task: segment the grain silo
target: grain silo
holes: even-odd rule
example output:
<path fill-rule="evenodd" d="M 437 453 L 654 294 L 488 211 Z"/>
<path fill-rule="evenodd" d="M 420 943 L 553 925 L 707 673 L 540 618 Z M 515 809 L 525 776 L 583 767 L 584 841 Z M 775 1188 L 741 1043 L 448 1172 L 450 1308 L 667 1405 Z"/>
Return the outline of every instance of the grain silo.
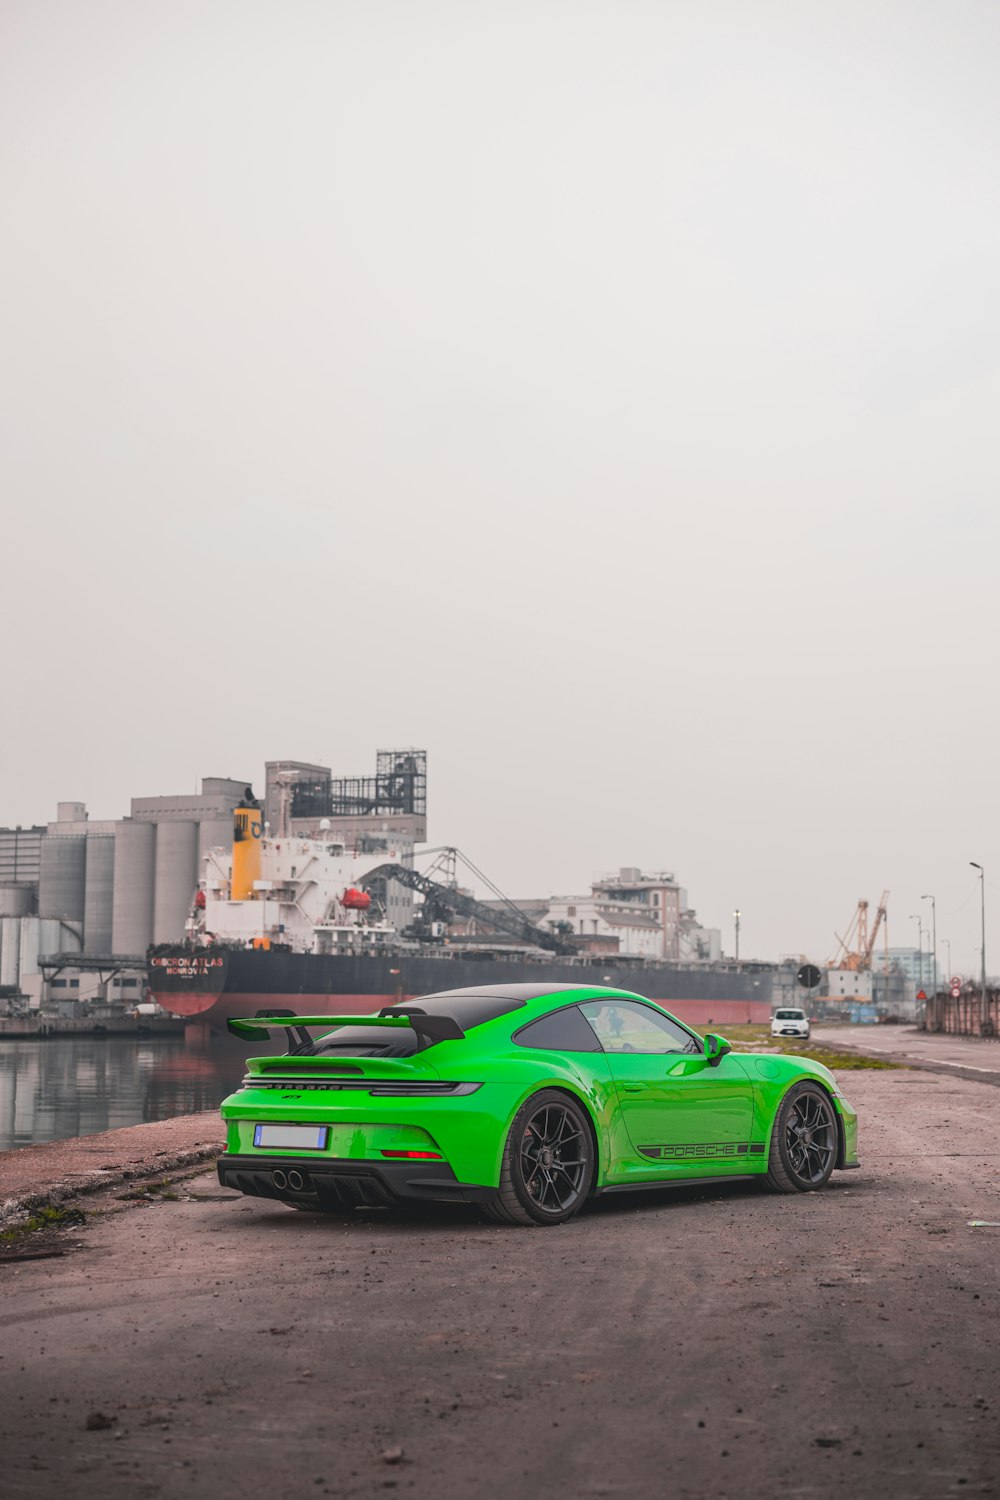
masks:
<path fill-rule="evenodd" d="M 41 922 L 36 916 L 22 918 L 20 925 L 20 948 L 19 969 L 22 982 L 25 976 L 33 976 L 38 974 L 39 970 L 38 962 L 40 943 Z"/>
<path fill-rule="evenodd" d="M 151 823 L 122 820 L 116 828 L 114 844 L 112 951 L 118 955 L 143 955 L 152 941 L 153 933 L 155 826 Z"/>
<path fill-rule="evenodd" d="M 65 921 L 82 921 L 84 916 L 85 896 L 86 836 L 82 833 L 65 836 L 53 834 L 50 824 L 50 833 L 42 840 L 39 891 L 39 914 L 43 917 L 58 918 Z"/>
<path fill-rule="evenodd" d="M 0 917 L 0 985 L 5 986 L 17 987 L 19 983 L 20 963 L 20 934 L 21 918 L 14 916 Z"/>
<path fill-rule="evenodd" d="M 159 821 L 156 830 L 155 883 L 153 930 L 153 943 L 178 942 L 184 935 L 186 921 L 191 909 L 198 876 L 198 825 L 193 821 Z"/>
<path fill-rule="evenodd" d="M 104 955 L 112 953 L 115 850 L 115 837 L 108 835 L 89 835 L 86 841 L 84 930 L 84 952 L 88 954 Z"/>
<path fill-rule="evenodd" d="M 199 881 L 204 873 L 203 859 L 210 849 L 222 847 L 228 848 L 232 846 L 233 832 L 233 820 L 231 815 L 223 819 L 215 818 L 201 820 L 198 825 L 198 875 Z"/>
<path fill-rule="evenodd" d="M 38 928 L 38 954 L 44 958 L 61 952 L 66 953 L 79 952 L 81 947 L 79 932 L 66 926 L 61 920 L 53 918 L 39 919 Z"/>
<path fill-rule="evenodd" d="M 34 890 L 30 885 L 2 884 L 0 888 L 0 917 L 14 916 L 19 917 L 30 915 L 33 911 L 34 901 Z"/>

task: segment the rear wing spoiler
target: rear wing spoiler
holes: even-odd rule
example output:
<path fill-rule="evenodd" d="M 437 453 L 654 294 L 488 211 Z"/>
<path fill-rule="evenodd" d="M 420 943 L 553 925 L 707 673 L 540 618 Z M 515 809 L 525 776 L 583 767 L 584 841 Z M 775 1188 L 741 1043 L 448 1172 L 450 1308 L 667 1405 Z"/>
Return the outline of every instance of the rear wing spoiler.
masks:
<path fill-rule="evenodd" d="M 285 1012 L 260 1011 L 251 1019 L 227 1019 L 227 1028 L 233 1034 L 245 1039 L 256 1040 L 269 1039 L 271 1028 L 284 1028 L 290 1031 L 300 1047 L 309 1043 L 308 1028 L 319 1028 L 330 1031 L 340 1027 L 357 1025 L 412 1029 L 427 1044 L 448 1040 L 462 1039 L 466 1033 L 452 1017 L 427 1015 L 418 1008 L 388 1012 L 384 1010 L 378 1016 L 364 1015 L 334 1016 L 298 1016 Z"/>

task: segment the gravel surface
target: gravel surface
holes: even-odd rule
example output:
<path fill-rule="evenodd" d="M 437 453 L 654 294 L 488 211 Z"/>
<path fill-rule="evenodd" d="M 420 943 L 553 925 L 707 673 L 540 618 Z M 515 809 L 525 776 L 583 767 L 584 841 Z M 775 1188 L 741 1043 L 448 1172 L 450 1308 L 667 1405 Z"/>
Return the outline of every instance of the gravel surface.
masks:
<path fill-rule="evenodd" d="M 740 1184 L 608 1199 L 560 1230 L 488 1227 L 467 1209 L 326 1221 L 225 1193 L 207 1171 L 175 1187 L 177 1201 L 123 1203 L 111 1192 L 83 1204 L 95 1214 L 68 1235 L 66 1257 L 0 1267 L 0 1437 L 5 1497 L 29 1497 L 373 1496 L 396 1490 L 429 1500 L 542 1496 L 943 1496 L 997 1493 L 1000 1228 L 969 1228 L 968 1220 L 1000 1221 L 1000 1089 L 956 1077 L 907 1071 L 844 1074 L 844 1088 L 861 1114 L 862 1171 L 836 1175 L 825 1192 L 783 1199 Z"/>

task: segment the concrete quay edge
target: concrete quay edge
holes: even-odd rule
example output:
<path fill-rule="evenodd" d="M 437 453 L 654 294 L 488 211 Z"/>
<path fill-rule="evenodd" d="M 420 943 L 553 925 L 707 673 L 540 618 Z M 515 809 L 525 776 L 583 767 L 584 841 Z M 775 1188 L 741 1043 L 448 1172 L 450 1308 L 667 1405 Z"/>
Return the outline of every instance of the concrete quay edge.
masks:
<path fill-rule="evenodd" d="M 13 1228 L 43 1206 L 64 1204 L 84 1195 L 152 1176 L 159 1176 L 217 1158 L 224 1148 L 224 1131 L 219 1113 L 215 1110 L 103 1132 L 95 1135 L 55 1141 L 0 1153 L 0 1228 Z"/>

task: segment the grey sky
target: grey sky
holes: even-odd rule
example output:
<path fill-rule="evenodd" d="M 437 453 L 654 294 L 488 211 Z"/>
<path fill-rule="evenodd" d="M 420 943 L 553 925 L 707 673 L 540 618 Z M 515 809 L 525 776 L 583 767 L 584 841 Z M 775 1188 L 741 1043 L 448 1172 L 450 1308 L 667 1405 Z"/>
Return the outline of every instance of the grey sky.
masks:
<path fill-rule="evenodd" d="M 378 744 L 429 748 L 432 842 L 456 842 L 514 895 L 586 889 L 592 875 L 627 862 L 675 869 L 705 921 L 730 932 L 734 904 L 744 911 L 744 953 L 828 956 L 858 897 L 890 888 L 891 941 L 913 943 L 921 893 L 934 890 L 956 969 L 978 964 L 978 896 L 969 858 L 987 865 L 992 969 L 1000 969 L 1000 845 L 996 796 L 996 649 L 1000 10 L 992 2 L 562 3 L 48 0 L 2 0 L 0 71 L 4 569 L 1 822 L 46 820 L 58 798 L 85 798 L 94 816 L 120 815 L 130 795 L 183 789 L 205 774 L 259 775 L 266 756 L 318 757 L 345 773 L 369 770 Z"/>

